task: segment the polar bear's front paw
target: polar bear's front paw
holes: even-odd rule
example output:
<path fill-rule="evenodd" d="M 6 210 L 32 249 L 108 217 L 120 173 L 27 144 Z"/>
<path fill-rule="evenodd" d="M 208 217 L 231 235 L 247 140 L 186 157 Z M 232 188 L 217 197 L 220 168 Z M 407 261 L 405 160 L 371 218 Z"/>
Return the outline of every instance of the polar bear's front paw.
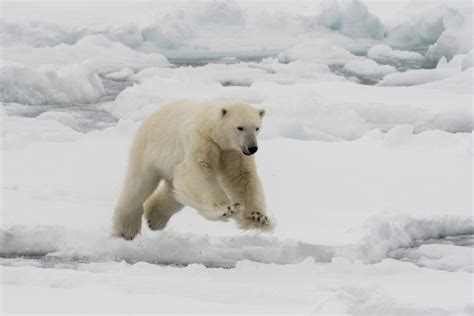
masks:
<path fill-rule="evenodd" d="M 233 216 L 239 212 L 240 208 L 240 204 L 238 203 L 234 203 L 233 205 L 227 206 L 222 215 L 222 218 L 225 219 Z"/>
<path fill-rule="evenodd" d="M 119 237 L 120 237 L 126 240 L 133 240 L 136 236 L 136 235 L 140 233 L 141 227 L 141 217 L 137 219 L 135 218 L 131 218 L 121 219 L 115 222 L 114 231 L 113 235 Z"/>
<path fill-rule="evenodd" d="M 130 229 L 125 229 L 121 232 L 117 234 L 115 234 L 126 240 L 130 240 L 129 241 L 133 240 L 140 231 L 140 229 L 138 228 L 135 229 L 130 227 Z"/>
<path fill-rule="evenodd" d="M 200 214 L 204 217 L 209 220 L 216 221 L 226 221 L 230 218 L 232 218 L 237 214 L 239 213 L 240 205 L 239 203 L 235 203 L 228 205 L 230 204 L 224 203 L 226 204 L 214 204 L 212 207 L 206 208 L 205 207 L 203 211 L 200 211 Z"/>
<path fill-rule="evenodd" d="M 269 218 L 265 215 L 258 211 L 253 211 L 247 215 L 246 218 L 248 220 L 253 222 L 258 225 L 265 226 L 270 226 L 270 222 Z"/>
<path fill-rule="evenodd" d="M 134 239 L 134 238 L 138 233 L 129 234 L 121 233 L 121 238 L 126 239 L 124 240 L 128 240 L 130 241 Z"/>

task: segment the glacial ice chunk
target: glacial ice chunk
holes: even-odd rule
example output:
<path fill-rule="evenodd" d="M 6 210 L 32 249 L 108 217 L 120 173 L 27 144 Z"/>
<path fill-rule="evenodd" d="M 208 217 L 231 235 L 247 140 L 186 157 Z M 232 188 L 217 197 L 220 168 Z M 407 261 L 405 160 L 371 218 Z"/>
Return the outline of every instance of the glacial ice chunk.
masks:
<path fill-rule="evenodd" d="M 5 102 L 13 102 L 32 105 L 57 104 L 84 103 L 89 103 L 98 101 L 100 97 L 105 94 L 105 90 L 101 80 L 97 74 L 77 65 L 66 66 L 58 70 L 44 68 L 39 70 L 13 65 L 8 65 L 0 68 L 0 84 L 2 88 L 0 91 L 0 101 Z"/>
<path fill-rule="evenodd" d="M 385 62 L 390 61 L 394 59 L 399 60 L 414 60 L 419 61 L 423 59 L 422 55 L 416 52 L 409 51 L 393 50 L 390 46 L 381 44 L 373 46 L 369 49 L 367 53 L 367 57 L 379 61 Z"/>
<path fill-rule="evenodd" d="M 377 39 L 383 39 L 385 32 L 385 27 L 382 23 L 379 18 L 369 12 L 365 4 L 358 1 L 344 1 L 339 3 L 336 1 L 323 1 L 322 10 L 319 19 L 322 24 L 332 30 L 339 31 L 343 34 L 352 37 L 367 37 Z"/>
<path fill-rule="evenodd" d="M 378 77 L 382 77 L 385 75 L 397 72 L 396 68 L 392 66 L 388 65 L 381 65 L 374 61 L 370 59 L 357 59 L 349 62 L 344 65 L 344 70 L 350 73 L 361 76 Z"/>

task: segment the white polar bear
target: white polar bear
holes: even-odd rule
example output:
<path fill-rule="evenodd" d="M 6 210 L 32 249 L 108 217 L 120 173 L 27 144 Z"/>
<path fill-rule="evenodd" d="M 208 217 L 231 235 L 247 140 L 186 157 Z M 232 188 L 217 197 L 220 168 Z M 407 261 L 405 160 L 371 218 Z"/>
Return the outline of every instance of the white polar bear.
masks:
<path fill-rule="evenodd" d="M 130 153 L 128 174 L 114 214 L 114 235 L 130 240 L 140 232 L 143 213 L 151 230 L 163 229 L 171 217 L 186 205 L 193 207 L 204 217 L 211 220 L 225 220 L 233 217 L 242 229 L 257 228 L 263 230 L 270 230 L 272 226 L 266 214 L 264 193 L 257 172 L 253 154 L 258 150 L 256 137 L 261 127 L 262 118 L 265 112 L 250 105 L 239 101 L 222 101 L 206 102 L 178 101 L 162 107 L 143 122 L 136 136 Z"/>

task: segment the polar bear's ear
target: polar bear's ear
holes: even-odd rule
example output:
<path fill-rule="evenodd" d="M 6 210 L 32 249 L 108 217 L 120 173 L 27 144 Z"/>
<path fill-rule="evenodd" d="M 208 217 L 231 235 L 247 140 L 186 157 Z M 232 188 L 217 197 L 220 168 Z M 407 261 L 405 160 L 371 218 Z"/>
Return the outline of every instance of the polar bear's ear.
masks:
<path fill-rule="evenodd" d="M 229 112 L 224 108 L 223 107 L 221 114 L 222 112 L 222 117 L 223 117 Z"/>
<path fill-rule="evenodd" d="M 266 112 L 265 109 L 261 109 L 259 110 L 259 114 L 262 118 L 264 116 Z"/>

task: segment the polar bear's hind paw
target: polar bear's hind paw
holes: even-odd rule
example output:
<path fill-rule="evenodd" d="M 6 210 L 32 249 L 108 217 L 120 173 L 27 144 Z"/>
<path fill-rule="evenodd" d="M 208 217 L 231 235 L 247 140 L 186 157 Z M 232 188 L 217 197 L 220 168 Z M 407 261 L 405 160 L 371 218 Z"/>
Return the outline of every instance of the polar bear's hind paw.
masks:
<path fill-rule="evenodd" d="M 169 214 L 168 214 L 164 212 L 160 212 L 159 210 L 155 210 L 144 216 L 147 218 L 147 224 L 150 229 L 154 231 L 157 230 L 161 230 L 165 228 L 173 213 Z"/>

